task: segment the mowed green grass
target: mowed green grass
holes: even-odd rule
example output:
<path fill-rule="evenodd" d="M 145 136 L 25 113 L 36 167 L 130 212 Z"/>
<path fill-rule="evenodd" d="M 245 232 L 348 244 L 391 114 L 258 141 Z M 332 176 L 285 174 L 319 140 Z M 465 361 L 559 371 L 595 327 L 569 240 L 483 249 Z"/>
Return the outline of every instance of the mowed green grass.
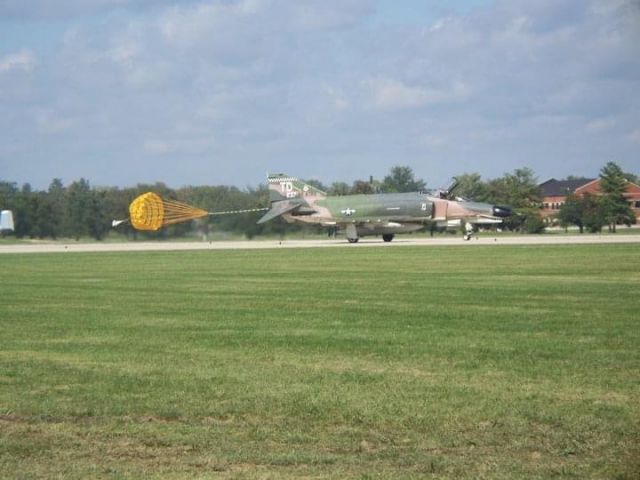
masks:
<path fill-rule="evenodd" d="M 634 479 L 640 477 L 640 245 L 358 248 L 245 251 L 0 255 L 0 476 L 7 478 L 600 478 Z"/>

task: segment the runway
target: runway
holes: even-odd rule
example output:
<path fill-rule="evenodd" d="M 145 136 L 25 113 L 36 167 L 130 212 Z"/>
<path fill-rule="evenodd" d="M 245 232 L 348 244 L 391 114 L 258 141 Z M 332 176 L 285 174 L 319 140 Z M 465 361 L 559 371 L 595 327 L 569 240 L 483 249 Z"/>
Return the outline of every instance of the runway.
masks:
<path fill-rule="evenodd" d="M 113 243 L 49 242 L 37 241 L 26 243 L 0 245 L 0 254 L 57 253 L 101 252 L 171 251 L 216 250 L 244 250 L 267 249 L 308 248 L 397 248 L 409 246 L 431 247 L 444 246 L 459 246 L 465 248 L 472 248 L 476 246 L 531 245 L 592 244 L 640 244 L 640 235 L 634 234 L 576 235 L 546 234 L 541 235 L 505 236 L 485 236 L 474 238 L 469 241 L 463 241 L 461 237 L 425 237 L 399 236 L 390 243 L 383 242 L 381 238 L 363 238 L 356 244 L 350 244 L 344 238 L 332 239 L 285 240 L 207 241 L 140 241 Z"/>

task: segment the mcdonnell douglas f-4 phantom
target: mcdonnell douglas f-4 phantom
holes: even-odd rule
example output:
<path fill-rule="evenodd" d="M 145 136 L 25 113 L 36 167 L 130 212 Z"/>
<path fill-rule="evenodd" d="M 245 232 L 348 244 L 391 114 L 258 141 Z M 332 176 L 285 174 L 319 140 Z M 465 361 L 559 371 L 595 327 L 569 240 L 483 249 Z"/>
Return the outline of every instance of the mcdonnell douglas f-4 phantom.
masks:
<path fill-rule="evenodd" d="M 473 226 L 477 224 L 500 224 L 505 217 L 511 216 L 511 209 L 507 207 L 468 201 L 462 199 L 450 200 L 447 192 L 443 192 L 438 196 L 420 192 L 404 193 L 363 194 L 340 196 L 330 196 L 317 188 L 284 174 L 269 174 L 268 183 L 271 204 L 270 209 L 257 223 L 263 223 L 280 216 L 289 223 L 296 222 L 319 225 L 345 232 L 349 242 L 354 243 L 364 236 L 381 235 L 385 242 L 392 241 L 396 233 L 401 233 L 417 231 L 432 225 L 439 227 L 453 227 L 465 224 L 464 240 L 469 240 L 473 232 Z"/>

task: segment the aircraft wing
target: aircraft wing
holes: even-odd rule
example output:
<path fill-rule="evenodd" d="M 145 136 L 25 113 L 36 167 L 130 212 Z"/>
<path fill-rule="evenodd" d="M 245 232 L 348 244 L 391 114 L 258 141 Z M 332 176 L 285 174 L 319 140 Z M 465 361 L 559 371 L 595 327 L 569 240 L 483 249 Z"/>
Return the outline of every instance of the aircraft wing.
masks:
<path fill-rule="evenodd" d="M 272 207 L 263 217 L 259 219 L 257 223 L 261 224 L 271 220 L 283 214 L 293 210 L 301 206 L 302 205 L 298 202 L 286 200 L 272 203 Z"/>

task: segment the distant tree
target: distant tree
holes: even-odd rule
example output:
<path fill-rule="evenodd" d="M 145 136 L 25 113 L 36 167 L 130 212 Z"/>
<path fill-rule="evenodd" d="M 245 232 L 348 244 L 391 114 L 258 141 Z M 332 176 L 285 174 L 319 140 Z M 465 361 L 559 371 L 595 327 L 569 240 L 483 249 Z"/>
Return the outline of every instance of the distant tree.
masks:
<path fill-rule="evenodd" d="M 19 191 L 16 182 L 0 181 L 0 209 L 7 209 L 12 210 L 15 208 L 14 205 Z"/>
<path fill-rule="evenodd" d="M 10 209 L 14 211 L 15 229 L 15 235 L 19 238 L 27 237 L 36 238 L 54 237 L 57 231 L 56 227 L 59 222 L 50 195 L 46 192 L 33 190 L 30 184 L 26 183 L 18 190 L 15 183 L 0 182 L 0 203 L 3 209 Z"/>
<path fill-rule="evenodd" d="M 635 222 L 635 215 L 623 195 L 626 189 L 628 182 L 623 171 L 615 162 L 608 162 L 600 171 L 601 186 L 602 192 L 602 206 L 605 218 L 611 232 L 616 232 L 616 224 L 623 224 L 630 225 Z"/>
<path fill-rule="evenodd" d="M 115 219 L 117 220 L 126 219 L 129 214 L 128 210 L 130 202 L 129 196 L 126 189 L 121 189 L 117 187 L 104 188 L 105 202 L 105 208 L 107 212 L 107 218 L 111 220 Z"/>
<path fill-rule="evenodd" d="M 77 240 L 89 234 L 90 212 L 92 199 L 90 186 L 88 180 L 83 178 L 70 184 L 67 190 L 67 196 L 66 229 L 69 235 Z"/>
<path fill-rule="evenodd" d="M 48 236 L 50 236 L 55 239 L 65 234 L 64 227 L 65 226 L 64 219 L 66 207 L 66 190 L 61 179 L 55 177 L 50 184 L 47 193 L 48 207 L 50 210 L 50 223 Z"/>
<path fill-rule="evenodd" d="M 519 168 L 510 174 L 506 174 L 502 177 L 490 181 L 488 185 L 488 196 L 490 200 L 496 203 L 503 203 L 518 208 L 535 206 L 540 203 L 537 180 L 533 171 L 528 168 Z"/>
<path fill-rule="evenodd" d="M 456 196 L 478 201 L 483 201 L 486 199 L 488 192 L 488 185 L 481 179 L 481 175 L 478 173 L 463 173 L 465 174 L 458 175 L 454 177 L 454 181 L 457 185 L 453 193 Z"/>
<path fill-rule="evenodd" d="M 601 168 L 600 172 L 601 186 L 603 193 L 620 195 L 624 193 L 627 184 L 627 180 L 623 171 L 615 162 L 610 161 L 605 166 Z"/>
<path fill-rule="evenodd" d="M 34 193 L 29 183 L 25 183 L 16 194 L 14 204 L 13 203 L 15 227 L 14 233 L 17 238 L 34 237 L 34 232 L 37 204 Z"/>
<path fill-rule="evenodd" d="M 384 192 L 411 192 L 424 190 L 426 187 L 426 183 L 424 180 L 415 178 L 413 170 L 408 166 L 395 166 L 391 168 L 390 173 L 386 176 L 384 178 L 381 186 Z"/>
<path fill-rule="evenodd" d="M 561 207 L 559 211 L 558 218 L 562 226 L 574 225 L 578 226 L 580 233 L 583 233 L 584 229 L 584 225 L 586 208 L 586 203 L 584 197 L 579 197 L 571 193 L 566 199 L 564 204 Z"/>
<path fill-rule="evenodd" d="M 607 223 L 602 204 L 602 199 L 588 193 L 586 193 L 581 197 L 583 212 L 583 220 L 585 228 L 592 233 L 596 233 L 601 231 L 603 226 Z"/>
<path fill-rule="evenodd" d="M 247 187 L 243 189 L 226 186 L 206 186 L 184 187 L 175 191 L 179 201 L 213 212 L 255 209 L 269 207 L 269 193 L 266 185 L 261 185 L 257 188 Z M 194 227 L 201 233 L 208 233 L 212 231 L 219 231 L 239 233 L 251 238 L 257 235 L 273 233 L 275 227 L 270 221 L 266 224 L 256 225 L 257 221 L 264 212 L 249 212 L 249 213 L 215 216 L 185 224 L 184 226 L 189 228 Z M 182 234 L 187 232 L 180 232 L 176 230 L 173 234 Z"/>
<path fill-rule="evenodd" d="M 322 182 L 316 179 L 310 179 L 308 180 L 301 180 L 305 183 L 320 190 L 324 192 L 326 192 L 328 189 Z"/>
<path fill-rule="evenodd" d="M 539 213 L 540 212 L 532 212 L 526 217 L 524 227 L 526 232 L 532 234 L 538 234 L 543 233 L 545 229 L 545 225 L 544 221 Z"/>
<path fill-rule="evenodd" d="M 625 171 L 624 175 L 626 179 L 630 182 L 635 184 L 638 185 L 640 184 L 640 177 L 637 175 L 632 173 L 626 172 Z"/>
<path fill-rule="evenodd" d="M 96 240 L 102 240 L 108 232 L 110 228 L 110 219 L 108 214 L 107 201 L 107 193 L 105 189 L 92 189 L 89 198 L 89 203 L 87 206 L 87 219 L 88 223 L 87 228 L 89 235 Z"/>
<path fill-rule="evenodd" d="M 338 196 L 347 195 L 351 193 L 350 186 L 345 182 L 333 182 L 327 191 L 328 195 L 334 195 Z"/>
<path fill-rule="evenodd" d="M 37 191 L 32 194 L 33 207 L 32 214 L 33 215 L 31 237 L 45 238 L 49 237 L 54 238 L 56 237 L 56 217 L 51 197 L 44 191 Z"/>
<path fill-rule="evenodd" d="M 602 199 L 591 194 L 587 193 L 580 196 L 572 194 L 567 197 L 565 203 L 561 206 L 558 217 L 563 226 L 574 225 L 578 226 L 580 233 L 583 233 L 585 228 L 590 232 L 594 233 L 601 231 L 602 227 L 606 222 L 603 206 Z"/>
<path fill-rule="evenodd" d="M 508 228 L 514 230 L 526 230 L 527 217 L 534 217 L 539 215 L 540 200 L 537 183 L 537 179 L 533 171 L 528 168 L 520 168 L 510 174 L 506 174 L 502 177 L 490 181 L 487 186 L 487 194 L 485 200 L 497 204 L 510 206 L 516 214 L 505 220 L 504 225 Z"/>
<path fill-rule="evenodd" d="M 249 240 L 257 236 L 275 233 L 280 235 L 287 228 L 279 224 L 270 221 L 265 224 L 257 224 L 257 220 L 266 212 L 252 212 L 239 215 L 233 215 L 231 227 L 231 231 L 245 235 Z M 263 184 L 256 188 L 248 187 L 241 193 L 242 197 L 241 204 L 243 209 L 265 208 L 269 206 L 269 191 L 267 185 Z"/>
<path fill-rule="evenodd" d="M 350 194 L 371 194 L 375 193 L 374 188 L 371 182 L 363 180 L 355 180 L 350 190 Z"/>

